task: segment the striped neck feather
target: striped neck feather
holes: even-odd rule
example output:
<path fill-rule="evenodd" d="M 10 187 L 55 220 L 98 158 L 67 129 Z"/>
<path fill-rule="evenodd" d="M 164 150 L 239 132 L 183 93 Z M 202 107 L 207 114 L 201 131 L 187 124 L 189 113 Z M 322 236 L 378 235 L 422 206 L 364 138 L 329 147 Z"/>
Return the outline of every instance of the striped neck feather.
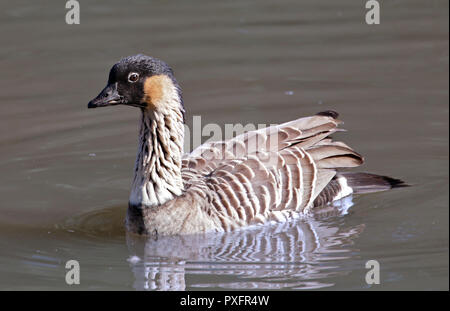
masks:
<path fill-rule="evenodd" d="M 183 149 L 184 132 L 183 113 L 180 109 L 182 103 L 178 102 L 178 105 L 174 104 L 163 110 L 142 109 L 142 120 L 139 132 L 139 144 L 135 167 L 135 172 L 129 201 L 130 205 L 138 207 L 152 207 L 161 205 L 169 201 L 182 194 L 183 188 L 183 183 L 181 175 L 181 160 Z"/>

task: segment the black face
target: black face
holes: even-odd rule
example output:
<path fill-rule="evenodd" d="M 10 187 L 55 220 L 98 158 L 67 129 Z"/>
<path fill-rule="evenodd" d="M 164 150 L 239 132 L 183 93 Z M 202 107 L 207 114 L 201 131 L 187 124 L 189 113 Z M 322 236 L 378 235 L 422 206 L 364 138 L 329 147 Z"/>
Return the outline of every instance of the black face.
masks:
<path fill-rule="evenodd" d="M 94 108 L 121 104 L 145 108 L 143 101 L 144 95 L 144 83 L 147 78 L 155 75 L 159 75 L 163 74 L 169 76 L 174 82 L 177 85 L 170 67 L 163 61 L 144 55 L 140 54 L 132 56 L 125 57 L 111 68 L 107 86 L 102 90 L 98 96 L 89 102 L 88 108 Z"/>

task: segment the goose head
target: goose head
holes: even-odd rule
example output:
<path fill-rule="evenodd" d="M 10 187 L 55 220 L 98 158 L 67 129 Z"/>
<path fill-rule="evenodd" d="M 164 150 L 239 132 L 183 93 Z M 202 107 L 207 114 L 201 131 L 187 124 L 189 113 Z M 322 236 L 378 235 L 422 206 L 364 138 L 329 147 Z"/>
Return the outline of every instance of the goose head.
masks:
<path fill-rule="evenodd" d="M 170 110 L 179 109 L 184 115 L 184 109 L 181 95 L 181 91 L 171 68 L 164 62 L 160 60 L 146 55 L 139 54 L 137 55 L 125 57 L 113 66 L 110 71 L 108 81 L 106 87 L 93 99 L 88 103 L 88 108 L 93 108 L 117 105 L 124 105 L 138 107 L 144 110 L 150 110 L 163 113 Z"/>

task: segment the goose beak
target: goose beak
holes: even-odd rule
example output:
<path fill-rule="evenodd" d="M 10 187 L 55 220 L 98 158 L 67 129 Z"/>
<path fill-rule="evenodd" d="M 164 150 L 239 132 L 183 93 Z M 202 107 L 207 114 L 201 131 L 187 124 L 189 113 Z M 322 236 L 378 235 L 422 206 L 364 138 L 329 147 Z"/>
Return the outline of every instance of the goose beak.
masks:
<path fill-rule="evenodd" d="M 93 108 L 109 106 L 121 104 L 123 103 L 123 97 L 119 95 L 118 91 L 117 90 L 117 83 L 113 83 L 115 84 L 109 84 L 102 90 L 98 96 L 91 100 L 88 104 L 88 108 Z"/>

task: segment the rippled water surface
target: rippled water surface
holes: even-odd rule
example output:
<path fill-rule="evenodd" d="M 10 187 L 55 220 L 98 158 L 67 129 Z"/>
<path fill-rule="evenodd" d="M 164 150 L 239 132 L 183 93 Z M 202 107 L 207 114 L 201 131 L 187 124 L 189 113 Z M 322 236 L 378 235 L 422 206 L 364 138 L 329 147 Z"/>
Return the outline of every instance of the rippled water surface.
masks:
<path fill-rule="evenodd" d="M 381 1 L 381 25 L 365 25 L 364 1 L 177 1 L 113 1 L 81 4 L 81 25 L 65 25 L 64 1 L 19 1 L 0 3 L 0 89 L 0 289 L 74 289 L 65 284 L 65 261 L 76 258 L 81 264 L 81 283 L 78 289 L 277 289 L 316 289 L 349 290 L 448 289 L 449 235 L 449 149 L 449 91 L 448 1 Z M 265 124 L 278 123 L 329 109 L 339 110 L 348 132 L 338 135 L 367 158 L 363 170 L 402 178 L 414 186 L 389 192 L 356 196 L 339 203 L 349 210 L 283 224 L 223 234 L 148 239 L 127 235 L 123 227 L 137 144 L 138 111 L 129 107 L 87 110 L 86 104 L 105 85 L 109 68 L 122 57 L 139 52 L 159 57 L 171 64 L 183 89 L 189 126 L 194 115 L 202 116 L 202 124 L 248 123 Z M 369 286 L 365 282 L 365 263 L 372 258 L 380 262 L 382 284 Z"/>

